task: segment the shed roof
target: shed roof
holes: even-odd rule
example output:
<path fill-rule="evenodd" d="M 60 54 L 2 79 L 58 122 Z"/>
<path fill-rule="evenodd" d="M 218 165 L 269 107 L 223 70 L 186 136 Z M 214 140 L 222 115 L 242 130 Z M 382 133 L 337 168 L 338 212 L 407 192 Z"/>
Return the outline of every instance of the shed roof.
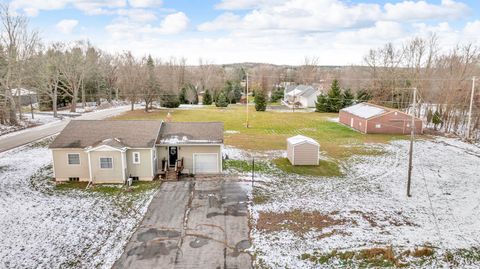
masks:
<path fill-rule="evenodd" d="M 287 139 L 287 142 L 293 145 L 296 145 L 304 143 L 308 143 L 313 144 L 319 146 L 320 144 L 312 138 L 301 135 L 297 135 L 292 137 L 291 137 Z"/>
<path fill-rule="evenodd" d="M 72 120 L 67 125 L 51 144 L 49 148 L 84 148 L 92 146 L 107 145 L 116 147 L 145 148 L 150 148 L 154 146 L 161 125 L 161 121 L 135 121 L 129 120 L 125 121 L 121 120 Z"/>
<path fill-rule="evenodd" d="M 157 144 L 214 144 L 223 143 L 224 135 L 224 124 L 221 122 L 164 122 L 158 135 Z"/>
<path fill-rule="evenodd" d="M 381 115 L 390 111 L 390 109 L 383 107 L 378 106 L 368 103 L 360 103 L 343 109 L 340 111 L 344 111 L 359 117 L 362 118 L 367 119 L 372 117 Z"/>

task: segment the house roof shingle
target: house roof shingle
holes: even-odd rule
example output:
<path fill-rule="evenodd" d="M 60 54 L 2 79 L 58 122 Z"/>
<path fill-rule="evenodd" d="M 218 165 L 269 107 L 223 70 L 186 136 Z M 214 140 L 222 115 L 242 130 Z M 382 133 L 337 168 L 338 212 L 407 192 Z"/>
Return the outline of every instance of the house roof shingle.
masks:
<path fill-rule="evenodd" d="M 307 96 L 307 97 L 317 92 L 317 88 L 316 90 L 313 86 L 307 85 L 299 85 L 293 86 L 295 85 L 291 85 L 287 86 L 285 91 L 287 95 L 288 94 L 298 96 Z"/>
<path fill-rule="evenodd" d="M 157 144 L 194 144 L 217 143 L 223 143 L 224 135 L 224 124 L 221 122 L 164 122 L 158 135 Z"/>
<path fill-rule="evenodd" d="M 133 148 L 150 148 L 154 146 L 161 125 L 161 121 L 139 121 L 129 120 L 125 121 L 109 120 L 72 120 L 67 125 L 51 144 L 49 148 L 84 148 L 97 145 L 106 144 L 124 145 Z M 122 141 L 117 143 L 116 141 Z"/>

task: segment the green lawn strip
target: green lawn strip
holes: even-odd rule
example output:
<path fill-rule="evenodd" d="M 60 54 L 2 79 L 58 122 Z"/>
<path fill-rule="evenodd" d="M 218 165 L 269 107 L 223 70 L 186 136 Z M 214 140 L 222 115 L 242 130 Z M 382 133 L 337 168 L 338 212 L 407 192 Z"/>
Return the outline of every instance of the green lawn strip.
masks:
<path fill-rule="evenodd" d="M 161 183 L 158 181 L 137 181 L 139 182 L 134 182 L 130 189 L 123 185 L 117 184 L 97 184 L 92 186 L 87 189 L 88 182 L 67 182 L 59 183 L 55 185 L 55 190 L 65 191 L 72 190 L 80 190 L 93 193 L 98 193 L 108 195 L 134 195 L 142 193 L 159 187 Z"/>
<path fill-rule="evenodd" d="M 338 117 L 338 114 L 332 113 L 301 112 L 291 113 L 270 111 L 258 112 L 251 106 L 249 112 L 249 128 L 245 127 L 246 118 L 245 105 L 231 105 L 226 108 L 217 108 L 213 106 L 201 107 L 193 109 L 159 109 L 147 113 L 142 110 L 131 111 L 115 117 L 112 119 L 125 120 L 164 120 L 170 112 L 174 121 L 191 121 L 195 122 L 218 121 L 223 122 L 225 130 L 238 132 L 225 134 L 225 144 L 247 150 L 273 150 L 286 149 L 286 138 L 300 134 L 311 137 L 320 143 L 322 151 L 326 152 L 329 158 L 336 159 L 348 158 L 353 155 L 372 155 L 372 149 L 361 149 L 365 143 L 386 143 L 392 140 L 409 138 L 406 135 L 363 134 L 339 123 L 330 121 L 331 118 Z"/>
<path fill-rule="evenodd" d="M 335 161 L 320 160 L 319 165 L 292 165 L 287 158 L 279 158 L 272 161 L 278 168 L 286 173 L 292 173 L 302 175 L 312 176 L 331 177 L 338 177 L 342 176 L 339 165 Z"/>
<path fill-rule="evenodd" d="M 240 160 L 230 159 L 228 159 L 224 161 L 224 170 L 232 170 L 238 172 L 251 172 L 253 168 L 253 166 L 252 161 Z M 255 162 L 255 172 L 264 173 L 272 172 L 272 168 L 267 161 L 259 160 Z"/>

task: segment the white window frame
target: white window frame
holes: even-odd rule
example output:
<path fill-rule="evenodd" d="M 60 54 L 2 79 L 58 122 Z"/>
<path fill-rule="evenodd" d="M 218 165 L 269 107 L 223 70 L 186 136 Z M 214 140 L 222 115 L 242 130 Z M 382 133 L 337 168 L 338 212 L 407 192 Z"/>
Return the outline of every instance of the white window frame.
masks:
<path fill-rule="evenodd" d="M 380 123 L 377 123 L 375 126 L 375 128 L 381 128 L 382 127 Z"/>
<path fill-rule="evenodd" d="M 135 164 L 139 164 L 141 163 L 140 152 L 132 152 L 132 163 Z M 136 154 L 138 157 L 138 161 L 136 161 Z"/>
<path fill-rule="evenodd" d="M 79 153 L 67 153 L 67 163 L 68 165 L 72 165 L 77 166 L 81 164 L 80 155 Z M 77 155 L 78 157 L 78 162 L 79 160 L 78 164 L 71 164 L 70 162 L 69 155 Z"/>
<path fill-rule="evenodd" d="M 99 168 L 101 169 L 110 170 L 114 168 L 113 157 L 105 156 L 101 156 L 103 157 L 99 157 Z M 111 159 L 111 164 L 113 165 L 109 168 L 103 168 L 101 164 L 101 159 L 105 159 L 106 158 Z"/>

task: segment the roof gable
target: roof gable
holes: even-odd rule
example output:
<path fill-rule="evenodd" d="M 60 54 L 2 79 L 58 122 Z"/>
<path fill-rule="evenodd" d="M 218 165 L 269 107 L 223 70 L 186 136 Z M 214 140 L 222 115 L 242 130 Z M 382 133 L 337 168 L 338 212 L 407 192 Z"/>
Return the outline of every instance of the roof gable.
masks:
<path fill-rule="evenodd" d="M 153 148 L 161 125 L 161 121 L 151 121 L 95 120 L 72 120 L 67 125 L 51 144 L 49 148 L 82 148 L 93 147 L 101 145 L 107 145 L 116 148 L 126 147 L 133 148 Z"/>
<path fill-rule="evenodd" d="M 288 142 L 293 145 L 299 145 L 305 143 L 307 143 L 319 146 L 319 143 L 313 139 L 312 138 L 301 135 L 297 135 L 292 137 L 291 137 L 287 139 Z"/>

